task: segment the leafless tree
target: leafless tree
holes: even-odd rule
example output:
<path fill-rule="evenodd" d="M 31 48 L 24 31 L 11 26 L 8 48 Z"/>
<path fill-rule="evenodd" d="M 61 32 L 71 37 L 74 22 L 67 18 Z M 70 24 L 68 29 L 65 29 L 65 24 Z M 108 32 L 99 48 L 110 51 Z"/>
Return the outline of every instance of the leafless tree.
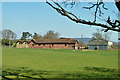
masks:
<path fill-rule="evenodd" d="M 112 33 L 110 32 L 104 32 L 100 30 L 102 29 L 97 29 L 95 33 L 92 34 L 93 36 L 92 40 L 93 39 L 101 39 L 108 40 L 109 42 L 110 38 L 110 37 Z"/>
<path fill-rule="evenodd" d="M 93 6 L 87 7 L 85 6 L 82 8 L 86 9 L 91 10 L 89 9 L 95 8 L 94 14 L 93 18 L 94 16 L 94 21 L 89 21 L 85 19 L 79 18 L 78 16 L 71 12 L 66 10 L 65 8 L 66 6 L 71 5 L 71 8 L 79 2 L 79 0 L 64 0 L 62 3 L 61 5 L 61 3 L 54 0 L 51 0 L 51 3 L 50 1 L 46 1 L 46 3 L 54 9 L 63 16 L 65 16 L 71 20 L 77 23 L 85 24 L 87 25 L 91 25 L 98 26 L 103 28 L 103 31 L 107 32 L 108 30 L 117 31 L 115 32 L 120 32 L 120 20 L 116 19 L 113 21 L 111 18 L 111 16 L 107 16 L 107 20 L 106 18 L 105 21 L 107 24 L 99 22 L 97 22 L 97 18 L 98 18 L 105 13 L 102 11 L 103 9 L 107 11 L 108 9 L 109 8 L 105 7 L 105 2 L 102 0 L 96 0 L 96 2 L 89 3 Z M 119 13 L 120 9 L 120 0 L 114 0 L 115 2 L 115 4 L 118 10 Z M 64 4 L 65 7 L 63 7 Z M 98 14 L 99 16 L 96 15 Z"/>
<path fill-rule="evenodd" d="M 11 30 L 10 29 L 8 30 L 6 29 L 2 31 L 2 38 L 4 39 L 8 39 L 11 40 L 9 39 L 13 40 L 16 39 L 17 36 L 16 33 L 15 33 Z"/>

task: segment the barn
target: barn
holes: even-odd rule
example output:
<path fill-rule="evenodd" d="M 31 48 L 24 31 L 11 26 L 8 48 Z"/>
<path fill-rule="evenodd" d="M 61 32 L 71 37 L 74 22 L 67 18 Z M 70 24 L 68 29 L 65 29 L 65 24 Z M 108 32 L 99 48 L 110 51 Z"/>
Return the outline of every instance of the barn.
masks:
<path fill-rule="evenodd" d="M 99 50 L 110 49 L 112 47 L 113 43 L 107 40 L 101 39 L 93 39 L 95 40 L 90 40 L 88 44 L 88 48 L 91 49 L 101 49 Z"/>
<path fill-rule="evenodd" d="M 60 49 L 78 49 L 78 44 L 79 44 L 77 40 L 76 39 L 68 38 L 61 38 L 59 39 L 33 39 L 29 41 L 19 41 L 16 43 L 16 47 L 19 48 L 47 48 Z"/>
<path fill-rule="evenodd" d="M 33 39 L 29 42 L 28 47 L 31 48 L 47 48 L 60 49 L 78 49 L 78 41 L 76 39 L 66 38 L 61 38 L 59 39 Z"/>

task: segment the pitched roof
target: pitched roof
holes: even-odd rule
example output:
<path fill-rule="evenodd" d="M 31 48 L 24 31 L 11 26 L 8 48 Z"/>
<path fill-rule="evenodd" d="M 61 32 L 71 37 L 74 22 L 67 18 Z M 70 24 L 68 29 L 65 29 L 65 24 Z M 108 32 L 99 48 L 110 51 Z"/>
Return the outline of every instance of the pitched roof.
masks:
<path fill-rule="evenodd" d="M 96 39 L 89 41 L 88 45 L 108 45 L 108 41 L 103 39 Z"/>
<path fill-rule="evenodd" d="M 64 38 L 62 39 L 33 39 L 33 41 L 35 41 L 37 43 L 74 43 L 79 42 L 75 39 L 68 38 Z"/>
<path fill-rule="evenodd" d="M 19 40 L 15 43 L 19 42 L 22 43 L 27 42 L 28 43 L 32 40 Z"/>

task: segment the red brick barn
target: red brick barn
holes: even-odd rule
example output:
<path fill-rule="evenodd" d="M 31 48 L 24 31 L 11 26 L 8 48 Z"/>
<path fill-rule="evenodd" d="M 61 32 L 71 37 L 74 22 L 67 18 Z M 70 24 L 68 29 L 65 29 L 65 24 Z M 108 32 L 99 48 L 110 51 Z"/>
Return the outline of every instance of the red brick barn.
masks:
<path fill-rule="evenodd" d="M 78 41 L 75 39 L 67 38 L 63 38 L 61 39 L 33 39 L 29 42 L 28 47 L 31 48 L 47 48 L 60 49 L 78 49 Z"/>

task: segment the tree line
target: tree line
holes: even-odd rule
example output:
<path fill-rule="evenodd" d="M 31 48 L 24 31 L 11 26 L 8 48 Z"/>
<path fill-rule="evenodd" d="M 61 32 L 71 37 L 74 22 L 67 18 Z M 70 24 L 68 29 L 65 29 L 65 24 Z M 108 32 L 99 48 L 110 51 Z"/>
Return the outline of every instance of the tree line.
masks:
<path fill-rule="evenodd" d="M 1 35 L 2 33 L 2 45 L 9 46 L 10 44 L 10 46 L 15 44 L 16 41 L 21 40 L 35 39 L 58 39 L 60 34 L 57 32 L 51 30 L 47 31 L 48 32 L 43 35 L 39 34 L 35 32 L 33 35 L 29 32 L 22 32 L 22 35 L 20 39 L 17 39 L 17 34 L 11 30 L 9 29 L 4 29 L 6 30 L 2 30 Z"/>
<path fill-rule="evenodd" d="M 57 32 L 51 30 L 47 31 L 44 35 L 39 34 L 35 32 L 36 33 L 32 34 L 29 32 L 22 32 L 22 35 L 20 39 L 17 39 L 17 34 L 11 30 L 10 29 L 6 29 L 1 32 L 2 34 L 2 45 L 8 46 L 15 45 L 15 44 L 18 40 L 22 40 L 37 39 L 58 39 L 60 36 L 61 35 Z M 98 29 L 97 28 L 96 33 L 95 31 L 92 35 L 92 40 L 97 39 L 101 39 L 108 40 L 109 42 L 112 33 L 110 32 L 103 32 L 102 30 Z M 85 45 L 84 42 L 80 41 L 79 40 L 79 44 Z"/>
<path fill-rule="evenodd" d="M 35 39 L 58 39 L 60 34 L 57 32 L 51 30 L 50 29 L 47 33 L 42 36 L 42 35 L 35 32 L 33 35 L 29 32 L 23 32 L 22 35 L 21 40 L 25 40 L 30 38 Z"/>

